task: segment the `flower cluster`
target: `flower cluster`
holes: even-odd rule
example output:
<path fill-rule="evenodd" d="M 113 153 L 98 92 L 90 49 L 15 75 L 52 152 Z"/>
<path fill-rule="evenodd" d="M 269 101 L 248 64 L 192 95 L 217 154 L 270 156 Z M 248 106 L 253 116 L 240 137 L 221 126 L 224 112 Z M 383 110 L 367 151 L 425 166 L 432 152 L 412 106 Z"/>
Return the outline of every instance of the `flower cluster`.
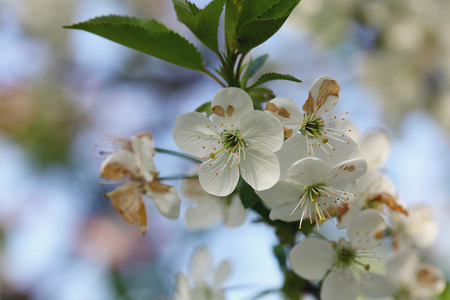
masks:
<path fill-rule="evenodd" d="M 197 170 L 183 177 L 182 195 L 194 201 L 195 205 L 187 208 L 185 214 L 187 227 L 192 230 L 210 228 L 223 220 L 228 227 L 237 227 L 245 222 L 248 193 L 241 193 L 240 179 L 245 181 L 261 200 L 268 217 L 274 225 L 284 222 L 298 222 L 298 229 L 293 235 L 302 230 L 307 237 L 284 245 L 293 273 L 309 281 L 321 281 L 320 297 L 324 300 L 355 300 L 361 295 L 378 298 L 392 296 L 396 299 L 426 299 L 443 291 L 445 280 L 442 271 L 430 265 L 422 264 L 415 248 L 428 247 L 436 240 L 437 227 L 427 207 L 415 206 L 406 209 L 400 200 L 393 184 L 383 170 L 390 154 L 391 143 L 387 133 L 379 128 L 361 136 L 357 127 L 340 114 L 331 114 L 339 99 L 339 85 L 332 77 L 322 76 L 312 84 L 308 97 L 301 110 L 292 99 L 278 98 L 270 100 L 263 111 L 254 110 L 252 98 L 240 88 L 225 88 L 216 93 L 211 102 L 211 117 L 196 111 L 184 113 L 177 117 L 173 133 L 176 145 L 188 155 L 167 150 L 163 152 L 197 161 Z M 108 156 L 102 165 L 100 177 L 122 184 L 106 195 L 128 223 L 138 223 L 138 232 L 145 233 L 147 221 L 143 196 L 151 198 L 160 212 L 169 219 L 177 219 L 179 214 L 180 200 L 176 189 L 160 182 L 153 158 L 156 151 L 150 135 L 142 134 L 120 141 L 120 148 Z M 211 281 L 207 278 L 212 271 L 208 249 L 203 248 L 194 255 L 191 270 L 192 284 L 184 274 L 177 276 L 177 296 L 173 299 L 225 299 L 221 286 L 231 269 L 227 261 L 220 264 Z M 346 239 L 335 240 L 321 235 L 320 224 L 329 220 L 340 229 L 346 229 Z M 384 256 L 376 251 L 380 245 L 394 249 L 383 269 L 379 262 Z M 304 231 L 305 223 L 314 232 Z"/>

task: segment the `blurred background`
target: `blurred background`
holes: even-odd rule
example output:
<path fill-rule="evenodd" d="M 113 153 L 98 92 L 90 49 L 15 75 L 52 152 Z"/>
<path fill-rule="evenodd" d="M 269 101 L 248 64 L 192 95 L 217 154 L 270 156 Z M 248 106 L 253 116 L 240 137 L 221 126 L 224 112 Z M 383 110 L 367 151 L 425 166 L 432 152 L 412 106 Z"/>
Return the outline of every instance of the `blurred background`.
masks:
<path fill-rule="evenodd" d="M 105 135 L 128 136 L 146 131 L 153 135 L 157 147 L 178 150 L 171 136 L 177 114 L 189 111 L 210 100 L 220 87 L 205 76 L 136 52 L 86 32 L 63 29 L 62 26 L 109 14 L 123 14 L 155 18 L 186 37 L 200 48 L 209 68 L 218 65 L 215 57 L 199 44 L 185 26 L 178 22 L 170 0 L 0 0 L 0 185 L 1 299 L 41 299 L 50 300 L 157 299 L 174 296 L 175 274 L 188 271 L 190 259 L 195 249 L 204 245 L 210 247 L 215 264 L 226 258 L 232 263 L 232 274 L 225 285 L 228 299 L 249 299 L 263 290 L 280 287 L 282 280 L 271 250 L 276 241 L 273 230 L 261 223 L 254 223 L 256 216 L 249 213 L 243 226 L 231 229 L 220 224 L 208 230 L 190 231 L 185 227 L 184 212 L 193 202 L 182 198 L 181 214 L 177 222 L 164 219 L 151 204 L 148 208 L 149 230 L 145 236 L 135 235 L 135 229 L 125 223 L 103 194 L 111 190 L 111 186 L 99 184 L 99 150 Z M 269 59 L 263 70 L 291 74 L 304 81 L 300 84 L 276 81 L 268 85 L 277 96 L 294 99 L 300 106 L 306 99 L 312 82 L 321 75 L 333 76 L 341 86 L 339 111 L 347 111 L 363 133 L 377 126 L 387 130 L 393 142 L 393 152 L 385 170 L 397 185 L 399 198 L 407 205 L 424 203 L 430 206 L 440 227 L 439 238 L 433 247 L 422 254 L 426 260 L 444 269 L 448 279 L 450 274 L 450 236 L 447 231 L 450 217 L 450 21 L 446 13 L 450 10 L 450 2 L 443 0 L 425 1 L 415 0 L 378 1 L 344 0 L 303 0 L 277 35 L 250 53 L 254 57 L 268 52 Z M 155 162 L 162 176 L 180 175 L 193 167 L 192 163 L 157 153 Z M 201 8 L 208 2 L 194 1 Z M 281 299 L 275 295 L 270 295 L 264 299 Z M 167 182 L 179 187 L 180 181 Z"/>

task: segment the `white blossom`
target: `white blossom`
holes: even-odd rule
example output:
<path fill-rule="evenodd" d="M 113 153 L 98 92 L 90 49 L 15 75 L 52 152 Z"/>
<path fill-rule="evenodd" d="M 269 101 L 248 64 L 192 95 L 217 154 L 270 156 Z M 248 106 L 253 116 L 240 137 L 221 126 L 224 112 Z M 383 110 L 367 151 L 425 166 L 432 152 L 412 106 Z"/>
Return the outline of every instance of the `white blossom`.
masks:
<path fill-rule="evenodd" d="M 272 188 L 262 191 L 257 191 L 257 194 L 266 202 L 271 203 L 272 208 L 276 204 L 278 205 L 270 211 L 270 218 L 273 220 L 279 219 L 285 221 L 293 221 L 300 220 L 299 227 L 300 229 L 304 219 L 309 218 L 310 222 L 316 221 L 318 228 L 320 223 L 325 221 L 331 217 L 328 211 L 333 205 L 344 207 L 355 201 L 357 195 L 352 192 L 344 190 L 347 186 L 365 173 L 367 167 L 365 161 L 360 158 L 353 158 L 335 164 L 328 161 L 327 162 L 317 157 L 306 157 L 296 162 L 287 170 L 285 178 L 283 173 L 283 177 Z M 283 169 L 287 164 L 283 162 L 283 157 L 279 157 Z"/>
<path fill-rule="evenodd" d="M 342 129 L 353 140 L 357 143 L 359 150 L 359 156 L 365 159 L 367 163 L 369 172 L 374 171 L 378 171 L 385 167 L 391 153 L 392 143 L 388 134 L 384 129 L 378 128 L 373 129 L 361 135 L 357 126 L 351 121 L 346 120 L 337 122 L 336 127 Z"/>
<path fill-rule="evenodd" d="M 190 279 L 182 273 L 178 273 L 176 281 L 176 288 L 177 294 L 172 300 L 224 300 L 225 298 L 223 291 L 221 287 L 222 285 L 229 275 L 231 268 L 228 261 L 223 261 L 214 269 L 212 265 L 210 252 L 205 246 L 197 251 L 196 252 L 193 257 L 190 268 Z"/>
<path fill-rule="evenodd" d="M 310 90 L 308 99 L 302 107 L 304 112 L 301 111 L 293 100 L 284 98 L 275 98 L 268 102 L 265 108 L 265 111 L 279 119 L 283 126 L 285 138 L 290 138 L 299 132 L 303 137 L 307 149 L 308 155 L 316 156 L 316 152 L 323 151 L 332 156 L 339 151 L 345 151 L 345 145 L 353 144 L 355 142 L 345 134 L 347 131 L 334 127 L 335 122 L 346 119 L 338 115 L 333 115 L 329 117 L 324 117 L 324 115 L 330 112 L 339 101 L 339 93 L 340 89 L 338 84 L 333 78 L 326 76 L 321 76 L 312 85 Z M 298 143 L 298 147 L 302 146 Z"/>
<path fill-rule="evenodd" d="M 405 247 L 411 248 L 409 247 L 427 248 L 433 245 L 438 236 L 438 225 L 432 214 L 430 207 L 423 205 L 414 205 L 408 208 L 408 215 L 397 214 L 393 216 L 392 232 L 394 239 L 394 245 L 397 249 L 401 249 Z"/>
<path fill-rule="evenodd" d="M 373 280 L 364 280 L 368 283 L 362 283 L 361 280 L 368 276 L 370 279 L 371 274 L 367 272 L 370 268 L 370 264 L 366 262 L 369 259 L 376 259 L 376 254 L 372 251 L 379 245 L 379 241 L 385 229 L 386 225 L 383 218 L 376 212 L 372 210 L 367 210 L 360 213 L 352 221 L 347 231 L 347 240 L 341 239 L 337 242 L 332 242 L 316 237 L 305 238 L 293 247 L 289 254 L 289 258 L 292 269 L 298 275 L 309 280 L 320 280 L 324 278 L 320 295 L 322 300 L 331 300 L 338 299 L 355 300 L 361 291 L 361 287 L 365 285 L 371 285 Z"/>
<path fill-rule="evenodd" d="M 142 196 L 145 195 L 152 199 L 157 208 L 161 214 L 170 219 L 175 219 L 179 217 L 180 198 L 177 191 L 171 186 L 163 184 L 157 181 L 158 176 L 153 158 L 155 152 L 151 135 L 145 133 L 131 137 L 130 141 L 123 141 L 123 145 L 121 149 L 112 153 L 106 158 L 101 167 L 100 176 L 115 183 L 121 183 L 120 186 L 105 195 L 106 197 L 110 198 L 113 205 L 126 221 L 131 224 L 138 223 L 137 233 L 145 233 L 147 228 L 147 219 L 145 206 Z"/>
<path fill-rule="evenodd" d="M 385 297 L 390 294 L 397 300 L 431 300 L 444 291 L 446 284 L 444 272 L 440 269 L 431 265 L 420 262 L 420 257 L 418 253 L 411 249 L 405 249 L 390 256 L 386 261 L 386 277 L 373 275 L 370 285 L 362 287 L 364 293 L 368 296 L 375 298 Z"/>
<path fill-rule="evenodd" d="M 254 110 L 252 101 L 249 95 L 239 88 L 226 88 L 219 91 L 214 97 L 211 104 L 213 113 L 212 121 L 204 115 L 197 112 L 190 112 L 178 115 L 173 133 L 175 142 L 182 151 L 203 159 L 199 175 L 200 184 L 208 193 L 218 196 L 226 196 L 233 192 L 241 175 L 246 182 L 256 190 L 263 190 L 271 187 L 278 181 L 280 174 L 278 159 L 273 152 L 280 149 L 283 143 L 283 131 L 280 122 L 275 118 L 263 112 Z"/>
<path fill-rule="evenodd" d="M 195 205 L 188 208 L 185 215 L 187 227 L 192 230 L 198 230 L 212 227 L 218 223 L 223 219 L 225 225 L 229 227 L 238 227 L 244 223 L 246 215 L 246 210 L 242 204 L 240 197 L 235 193 L 232 194 L 225 197 L 220 197 L 209 194 L 201 187 L 198 179 L 192 178 L 194 179 L 184 179 L 182 182 L 181 191 L 184 196 L 195 201 Z"/>

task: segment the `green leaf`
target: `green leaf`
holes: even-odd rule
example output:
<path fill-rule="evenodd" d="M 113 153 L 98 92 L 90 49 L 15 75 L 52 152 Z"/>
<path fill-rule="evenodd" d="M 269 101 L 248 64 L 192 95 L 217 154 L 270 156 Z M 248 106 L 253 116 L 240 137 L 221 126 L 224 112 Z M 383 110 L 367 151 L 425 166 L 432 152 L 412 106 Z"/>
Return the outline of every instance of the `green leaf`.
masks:
<path fill-rule="evenodd" d="M 274 95 L 272 90 L 264 87 L 255 87 L 244 91 L 246 91 L 250 96 L 254 104 L 258 104 L 270 101 L 271 99 L 275 98 L 275 95 Z"/>
<path fill-rule="evenodd" d="M 272 2 L 272 6 L 259 15 L 258 14 L 258 19 L 270 19 L 279 18 L 290 14 L 295 7 L 300 3 L 300 0 L 283 0 L 276 2 Z"/>
<path fill-rule="evenodd" d="M 213 112 L 211 106 L 211 101 L 210 101 L 208 102 L 207 102 L 198 107 L 195 111 L 196 111 L 201 113 L 206 112 L 207 117 L 208 117 L 213 114 Z"/>
<path fill-rule="evenodd" d="M 187 68 L 203 72 L 203 60 L 199 51 L 183 37 L 167 28 L 166 26 L 153 19 L 141 18 L 137 18 L 125 16 L 110 15 L 99 17 L 83 22 L 64 27 L 64 28 L 84 30 L 98 35 L 133 49 L 150 55 L 174 64 Z"/>
<path fill-rule="evenodd" d="M 261 200 L 252 187 L 241 177 L 239 182 L 238 187 L 239 196 L 244 207 L 246 208 L 250 208 Z"/>
<path fill-rule="evenodd" d="M 279 30 L 293 10 L 301 0 L 283 0 L 273 3 L 258 15 L 252 18 L 247 18 L 251 15 L 248 15 L 245 21 L 245 15 L 242 11 L 237 30 L 237 47 L 241 53 L 246 53 L 255 47 L 263 43 Z M 243 5 L 243 12 L 245 5 Z"/>
<path fill-rule="evenodd" d="M 229 54 L 233 53 L 235 48 L 237 47 L 236 43 L 237 37 L 237 27 L 239 19 L 239 15 L 242 5 L 243 0 L 226 0 L 225 9 L 224 25 L 225 29 L 225 37 L 227 50 Z"/>
<path fill-rule="evenodd" d="M 246 21 L 255 19 L 275 4 L 281 1 L 282 0 L 260 0 L 256 1 L 252 0 L 243 0 L 242 2 L 242 6 L 241 10 L 239 14 L 238 27 L 242 26 Z"/>
<path fill-rule="evenodd" d="M 289 75 L 270 72 L 271 73 L 266 73 L 261 76 L 254 84 L 250 86 L 247 90 L 249 90 L 266 82 L 274 80 L 287 80 L 295 82 L 303 82 L 293 76 Z"/>
<path fill-rule="evenodd" d="M 251 60 L 244 74 L 243 75 L 241 82 L 243 83 L 243 86 L 246 86 L 249 78 L 250 78 L 254 75 L 256 71 L 260 69 L 268 58 L 268 54 L 265 54 L 261 56 L 254 60 Z"/>
<path fill-rule="evenodd" d="M 220 17 L 223 10 L 225 0 L 212 0 L 203 10 L 198 8 L 196 5 L 186 0 L 172 0 L 179 21 L 185 24 L 195 35 L 201 42 L 214 52 L 219 53 L 218 42 L 218 29 Z"/>
<path fill-rule="evenodd" d="M 286 268 L 286 264 L 287 258 L 286 251 L 283 245 L 282 244 L 278 244 L 273 247 L 273 251 L 274 255 L 276 258 L 282 271 L 284 271 Z"/>

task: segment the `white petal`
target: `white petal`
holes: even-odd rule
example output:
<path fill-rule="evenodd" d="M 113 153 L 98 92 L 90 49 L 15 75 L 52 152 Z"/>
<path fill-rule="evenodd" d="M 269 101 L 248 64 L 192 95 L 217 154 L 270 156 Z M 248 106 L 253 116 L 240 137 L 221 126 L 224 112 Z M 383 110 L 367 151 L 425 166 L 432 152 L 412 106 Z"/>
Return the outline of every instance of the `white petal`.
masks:
<path fill-rule="evenodd" d="M 219 114 L 215 113 L 212 116 L 212 120 L 223 128 L 226 129 L 234 129 L 230 126 L 233 124 L 239 119 L 241 115 L 247 112 L 254 110 L 252 101 L 250 96 L 244 91 L 241 89 L 232 87 L 222 89 L 214 95 L 211 105 L 213 111 L 219 112 Z M 216 110 L 215 107 L 219 107 Z"/>
<path fill-rule="evenodd" d="M 201 199 L 201 200 L 205 199 L 214 198 L 217 197 L 212 195 L 204 191 L 204 190 L 201 186 L 199 181 L 198 178 L 189 178 L 187 179 L 183 179 L 181 182 L 181 186 L 180 190 L 182 195 L 187 198 L 195 200 Z M 196 165 L 195 169 L 190 171 L 189 174 L 193 176 L 197 175 L 198 177 L 200 169 Z"/>
<path fill-rule="evenodd" d="M 113 153 L 106 158 L 103 162 L 101 166 L 100 177 L 111 179 L 121 179 L 124 174 L 124 171 L 129 172 L 134 172 L 136 166 L 136 162 L 135 155 L 131 152 L 127 150 L 120 150 Z"/>
<path fill-rule="evenodd" d="M 383 167 L 387 161 L 391 152 L 391 142 L 387 132 L 381 129 L 377 129 L 370 132 L 364 135 L 360 143 L 360 154 L 367 162 L 369 169 L 373 170 L 377 170 Z"/>
<path fill-rule="evenodd" d="M 324 183 L 325 178 L 327 177 L 331 170 L 331 168 L 324 162 L 320 159 L 315 157 L 310 157 L 299 160 L 288 170 L 288 176 L 289 180 L 299 185 L 308 186 L 320 183 Z"/>
<path fill-rule="evenodd" d="M 216 158 L 209 163 L 207 162 L 202 165 L 199 176 L 199 180 L 201 185 L 206 192 L 218 196 L 226 196 L 232 193 L 236 187 L 239 179 L 239 167 L 236 165 L 238 161 L 234 154 L 227 153 Z"/>
<path fill-rule="evenodd" d="M 340 187 L 344 187 L 357 179 L 366 173 L 367 169 L 367 165 L 364 159 L 360 158 L 356 158 L 347 160 L 335 166 L 327 178 L 325 182 L 327 186 Z"/>
<path fill-rule="evenodd" d="M 280 175 L 279 164 L 277 157 L 273 152 L 263 147 L 256 145 L 245 148 L 245 155 L 241 155 L 240 169 L 243 179 L 256 190 L 264 190 L 274 186 L 279 179 Z"/>
<path fill-rule="evenodd" d="M 303 193 L 303 189 L 299 185 L 292 182 L 288 180 L 279 180 L 274 186 L 268 189 L 260 191 L 256 191 L 256 194 L 265 201 L 273 203 L 278 203 L 278 204 L 282 203 L 293 202 L 291 203 L 297 202 Z"/>
<path fill-rule="evenodd" d="M 293 100 L 284 98 L 275 98 L 268 102 L 266 106 L 265 111 L 279 120 L 284 128 L 292 130 L 292 134 L 294 134 L 299 130 L 302 125 L 303 121 L 303 114 L 297 105 Z"/>
<path fill-rule="evenodd" d="M 344 134 L 349 137 L 359 145 L 361 140 L 361 135 L 358 126 L 354 123 L 348 120 L 337 120 L 335 123 L 335 128 L 341 129 L 342 130 L 347 133 Z"/>
<path fill-rule="evenodd" d="M 218 290 L 223 283 L 227 278 L 229 275 L 231 271 L 231 267 L 229 262 L 227 261 L 222 261 L 216 269 L 214 273 L 213 280 L 213 289 L 214 289 Z"/>
<path fill-rule="evenodd" d="M 315 115 L 320 116 L 329 111 L 338 103 L 339 97 L 329 94 L 329 89 L 325 87 L 332 85 L 334 91 L 337 84 L 337 93 L 339 93 L 339 87 L 336 81 L 332 78 L 328 76 L 321 76 L 315 80 L 311 87 L 310 91 L 311 95 L 315 100 Z"/>
<path fill-rule="evenodd" d="M 293 247 L 289 254 L 289 261 L 294 272 L 298 275 L 309 280 L 321 280 L 327 271 L 331 268 L 333 261 L 333 254 L 334 252 L 329 241 L 314 237 L 306 238 Z"/>
<path fill-rule="evenodd" d="M 249 145 L 259 145 L 264 147 L 271 151 L 278 151 L 283 144 L 284 139 L 283 130 L 280 122 L 274 117 L 261 111 L 252 111 L 242 115 L 242 116 L 239 120 L 239 130 L 240 130 L 242 139 Z"/>
<path fill-rule="evenodd" d="M 225 225 L 229 227 L 236 227 L 240 226 L 244 223 L 246 216 L 246 210 L 243 205 L 239 196 L 237 195 L 232 195 L 231 203 L 225 211 L 225 215 L 224 220 Z"/>
<path fill-rule="evenodd" d="M 385 276 L 383 276 L 366 272 L 363 272 L 361 276 L 361 292 L 365 295 L 369 297 L 379 298 L 391 296 L 396 291 L 396 287 L 392 283 L 390 279 Z"/>
<path fill-rule="evenodd" d="M 170 219 L 177 219 L 179 215 L 181 201 L 179 195 L 177 191 L 174 187 L 170 187 L 169 191 L 166 193 L 159 193 L 151 192 L 147 193 L 152 199 L 161 214 Z"/>
<path fill-rule="evenodd" d="M 192 259 L 190 271 L 191 271 L 191 276 L 196 284 L 199 285 L 203 283 L 212 271 L 212 263 L 211 256 L 210 252 L 207 247 L 202 247 L 195 252 Z"/>
<path fill-rule="evenodd" d="M 202 285 L 194 287 L 192 291 L 191 292 L 191 300 L 209 300 L 211 292 L 209 288 L 210 287 L 205 284 L 202 284 Z"/>
<path fill-rule="evenodd" d="M 153 157 L 155 153 L 153 142 L 150 135 L 140 135 L 138 136 L 134 136 L 131 138 L 131 142 L 134 153 L 135 153 L 138 166 L 139 166 L 140 172 L 144 178 L 148 181 L 152 181 L 154 179 L 153 172 L 156 172 L 155 161 L 154 163 Z"/>
<path fill-rule="evenodd" d="M 325 133 L 324 132 L 324 137 L 328 138 L 328 143 L 322 147 L 314 146 L 314 156 L 320 158 L 331 165 L 335 165 L 343 161 L 348 159 L 357 157 L 359 152 L 359 148 L 355 141 L 346 135 L 342 136 L 334 137 Z M 333 147 L 336 150 L 332 150 Z"/>
<path fill-rule="evenodd" d="M 353 203 L 353 201 L 349 201 L 347 206 L 348 210 L 340 217 L 338 225 L 338 228 L 341 229 L 348 227 L 351 222 L 356 215 L 360 212 L 363 206 L 363 200 L 358 197 L 356 198 L 355 199 L 356 203 Z"/>
<path fill-rule="evenodd" d="M 297 203 L 291 203 L 283 203 L 274 208 L 270 211 L 269 218 L 272 220 L 280 220 L 288 222 L 299 221 L 301 217 L 302 211 L 302 209 L 298 209 L 292 214 L 292 218 L 290 215 L 293 210 L 297 205 Z"/>
<path fill-rule="evenodd" d="M 422 248 L 426 248 L 431 246 L 436 240 L 438 236 L 439 227 L 436 221 L 434 219 L 430 207 L 423 205 L 416 205 L 408 208 L 409 215 L 405 221 L 405 228 L 407 233 L 413 240 L 416 246 Z"/>
<path fill-rule="evenodd" d="M 186 212 L 185 216 L 188 229 L 197 230 L 212 227 L 218 223 L 222 218 L 225 205 L 223 199 L 216 197 L 210 197 L 203 199 L 195 201 L 197 205 L 194 207 L 189 207 Z"/>
<path fill-rule="evenodd" d="M 178 273 L 176 277 L 176 288 L 177 294 L 176 299 L 179 300 L 192 300 L 190 295 L 191 289 L 189 285 L 187 277 L 182 273 Z"/>
<path fill-rule="evenodd" d="M 409 286 L 413 285 L 415 278 L 415 273 L 418 266 L 420 258 L 417 252 L 408 249 L 398 252 L 394 255 L 387 258 L 386 263 L 386 272 L 388 277 L 398 286 Z"/>
<path fill-rule="evenodd" d="M 378 246 L 382 234 L 386 228 L 386 224 L 383 218 L 377 211 L 370 209 L 359 212 L 353 219 L 350 223 L 347 229 L 347 239 L 351 242 L 352 247 L 363 250 L 370 250 Z"/>
<path fill-rule="evenodd" d="M 326 162 L 329 166 L 333 166 L 346 160 L 357 156 L 359 150 L 356 143 L 347 136 L 340 138 L 340 141 L 330 138 L 328 144 L 333 144 L 336 150 L 334 151 L 328 146 L 324 145 L 319 147 L 317 144 L 313 143 L 313 150 L 310 156 L 307 147 L 307 139 L 310 144 L 312 142 L 304 136 L 299 134 L 298 133 L 284 142 L 282 147 L 276 154 L 280 162 L 281 179 L 286 179 L 287 170 L 298 160 L 308 157 L 316 157 Z"/>
<path fill-rule="evenodd" d="M 369 171 L 361 177 L 358 181 L 358 190 L 365 195 L 370 195 L 383 193 L 387 193 L 393 195 L 397 194 L 396 193 L 394 184 L 392 182 L 386 175 L 376 171 Z"/>
<path fill-rule="evenodd" d="M 280 150 L 276 152 L 276 155 L 279 160 L 280 164 L 280 179 L 287 179 L 287 172 L 290 167 L 297 161 L 304 158 L 308 157 L 305 137 L 299 134 L 295 134 L 292 138 L 287 139 L 283 144 Z"/>
<path fill-rule="evenodd" d="M 217 152 L 213 149 L 221 145 L 217 142 L 220 141 L 220 131 L 215 124 L 204 115 L 197 112 L 189 112 L 180 115 L 177 117 L 175 126 L 173 132 L 174 141 L 181 150 L 191 155 L 198 157 L 208 157 L 213 152 Z"/>
<path fill-rule="evenodd" d="M 421 263 L 418 267 L 415 272 L 415 282 L 412 288 L 415 294 L 425 296 L 423 297 L 429 296 L 440 295 L 444 290 L 446 286 L 446 276 L 442 270 L 434 266 L 423 263 Z"/>
<path fill-rule="evenodd" d="M 350 270 L 346 269 L 339 269 L 332 272 L 327 276 L 323 282 L 321 291 L 320 295 L 322 300 L 356 300 L 359 293 L 359 284 L 358 282 Z"/>

